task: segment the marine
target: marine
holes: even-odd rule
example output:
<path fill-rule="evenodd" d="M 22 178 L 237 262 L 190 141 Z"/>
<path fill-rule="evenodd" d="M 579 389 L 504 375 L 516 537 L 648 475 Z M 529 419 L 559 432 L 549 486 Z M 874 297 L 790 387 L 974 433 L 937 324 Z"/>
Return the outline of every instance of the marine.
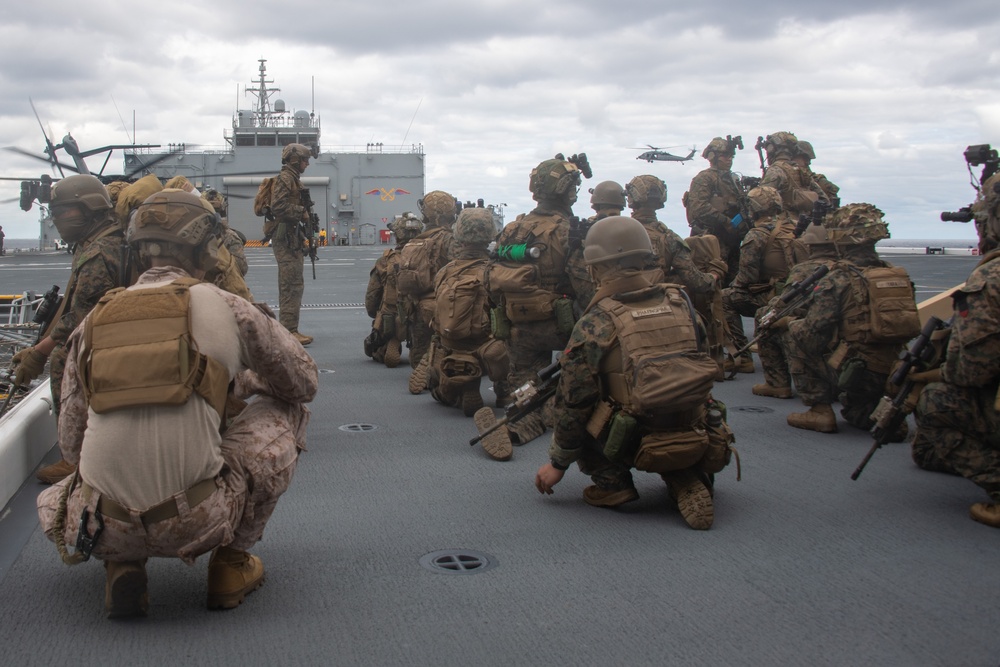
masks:
<path fill-rule="evenodd" d="M 743 194 L 736 174 L 731 172 L 737 144 L 720 137 L 714 137 L 702 152 L 702 157 L 709 162 L 710 167 L 696 174 L 682 200 L 686 209 L 687 218 L 693 236 L 712 235 L 718 239 L 721 258 L 727 265 L 728 273 L 723 282 L 727 286 L 735 275 L 739 260 L 740 243 L 749 229 L 749 221 L 742 221 L 740 201 Z"/>
<path fill-rule="evenodd" d="M 840 207 L 825 224 L 829 240 L 834 244 L 839 258 L 828 274 L 818 281 L 804 315 L 788 324 L 787 340 L 790 371 L 797 391 L 808 411 L 788 415 L 787 421 L 792 427 L 826 433 L 836 433 L 839 427 L 831 405 L 838 400 L 842 404 L 841 414 L 851 425 L 867 431 L 875 424 L 870 416 L 881 398 L 886 381 L 905 344 L 919 333 L 920 326 L 913 294 L 913 286 L 906 271 L 880 259 L 875 248 L 876 241 L 889 237 L 889 230 L 881 211 L 871 204 L 859 203 Z M 907 435 L 903 430 L 893 435 L 893 441 L 900 441 Z"/>
<path fill-rule="evenodd" d="M 282 167 L 274 182 L 271 194 L 270 211 L 277 225 L 270 241 L 278 269 L 279 309 L 279 321 L 303 346 L 311 344 L 314 338 L 299 332 L 300 309 L 304 290 L 304 257 L 303 236 L 312 233 L 308 227 L 309 212 L 303 204 L 301 176 L 308 166 L 313 153 L 307 146 L 300 144 L 289 144 L 282 149 L 281 159 Z"/>
<path fill-rule="evenodd" d="M 265 581 L 262 559 L 247 552 L 260 538 L 278 499 L 290 484 L 304 440 L 309 413 L 304 404 L 312 400 L 319 385 L 316 365 L 295 338 L 263 308 L 200 280 L 215 264 L 223 230 L 213 210 L 196 195 L 170 188 L 152 196 L 137 207 L 127 234 L 144 270 L 136 286 L 107 294 L 70 337 L 64 385 L 65 409 L 59 424 L 59 445 L 66 460 L 79 464 L 78 472 L 38 496 L 39 522 L 67 564 L 76 564 L 96 555 L 105 565 L 105 611 L 109 618 L 145 617 L 149 610 L 147 562 L 150 557 L 179 558 L 189 564 L 209 550 L 206 604 L 210 608 L 232 609 Z M 252 400 L 237 414 L 226 413 L 231 397 Z"/>
<path fill-rule="evenodd" d="M 963 476 L 987 492 L 988 501 L 973 504 L 969 511 L 972 520 L 1000 529 L 1000 391 L 1000 241 L 1000 173 L 986 179 L 972 208 L 979 237 L 979 248 L 982 258 L 964 285 L 953 294 L 954 314 L 944 362 L 938 372 L 939 379 L 926 385 L 917 401 L 915 413 L 917 428 L 912 445 L 912 458 L 921 469 Z"/>
<path fill-rule="evenodd" d="M 784 210 L 791 215 L 796 217 L 800 214 L 811 214 L 815 202 L 820 201 L 829 204 L 826 195 L 813 178 L 810 172 L 798 166 L 793 160 L 799 149 L 797 136 L 789 132 L 782 131 L 767 135 L 764 144 L 768 165 L 759 185 L 772 187 L 779 192 Z"/>
<path fill-rule="evenodd" d="M 397 277 L 401 249 L 411 240 L 421 233 L 423 226 L 419 219 L 408 211 L 389 223 L 390 230 L 395 234 L 396 247 L 388 249 L 376 261 L 371 271 L 365 297 L 365 306 L 369 317 L 373 318 L 372 331 L 365 339 L 365 354 L 389 368 L 395 368 L 401 359 L 402 341 L 409 341 L 407 321 L 401 314 L 401 305 L 397 285 Z"/>
<path fill-rule="evenodd" d="M 704 334 L 688 298 L 676 285 L 655 284 L 646 268 L 654 249 L 642 224 L 631 218 L 609 217 L 595 223 L 587 234 L 584 253 L 599 288 L 588 309 L 576 324 L 560 362 L 560 374 L 555 399 L 555 426 L 548 460 L 535 475 L 536 490 L 549 495 L 573 462 L 595 482 L 584 490 L 584 501 L 592 506 L 614 508 L 639 498 L 631 473 L 631 467 L 660 474 L 687 525 L 700 531 L 710 528 L 714 519 L 711 475 L 722 470 L 728 462 L 733 438 L 710 397 L 716 369 L 705 345 Z"/>
<path fill-rule="evenodd" d="M 50 381 L 53 410 L 58 421 L 61 413 L 61 389 L 66 357 L 66 344 L 70 335 L 109 290 L 130 284 L 135 278 L 128 269 L 127 252 L 123 252 L 123 233 L 115 216 L 109 196 L 100 181 L 92 175 L 76 174 L 60 180 L 53 185 L 50 208 L 53 222 L 63 239 L 73 245 L 72 269 L 65 288 L 63 302 L 47 334 L 35 345 L 19 351 L 12 359 L 15 366 L 15 385 L 26 385 L 43 373 L 46 362 L 50 361 Z M 64 458 L 39 470 L 37 476 L 40 481 L 51 484 L 71 475 L 75 467 Z"/>

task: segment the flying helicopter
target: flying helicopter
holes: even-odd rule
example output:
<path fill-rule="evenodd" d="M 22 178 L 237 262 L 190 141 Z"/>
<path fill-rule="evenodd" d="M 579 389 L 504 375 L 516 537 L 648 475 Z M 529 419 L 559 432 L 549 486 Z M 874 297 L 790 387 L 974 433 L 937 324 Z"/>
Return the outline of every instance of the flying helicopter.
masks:
<path fill-rule="evenodd" d="M 693 159 L 696 149 L 692 148 L 690 152 L 687 156 L 681 156 L 672 154 L 663 149 L 647 144 L 647 146 L 650 150 L 642 153 L 635 159 L 644 160 L 651 163 L 655 161 L 665 161 L 684 162 Z"/>

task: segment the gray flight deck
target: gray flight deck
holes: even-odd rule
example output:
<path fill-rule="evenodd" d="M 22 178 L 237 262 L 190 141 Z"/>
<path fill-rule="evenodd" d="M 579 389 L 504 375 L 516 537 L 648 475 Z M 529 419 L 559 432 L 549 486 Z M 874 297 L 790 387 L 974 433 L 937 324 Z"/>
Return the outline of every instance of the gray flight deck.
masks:
<path fill-rule="evenodd" d="M 307 278 L 301 329 L 316 338 L 309 350 L 321 368 L 320 389 L 296 477 L 255 550 L 266 566 L 267 582 L 235 611 L 207 611 L 204 607 L 207 556 L 191 568 L 171 559 L 149 561 L 151 612 L 146 620 L 108 621 L 102 613 L 104 570 L 96 559 L 72 568 L 63 565 L 33 517 L 33 500 L 42 487 L 31 479 L 0 517 L 0 648 L 8 665 L 336 664 L 340 665 L 1000 665 L 1000 531 L 970 521 L 967 507 L 987 497 L 971 481 L 917 470 L 904 443 L 880 449 L 857 483 L 849 476 L 870 445 L 869 436 L 840 420 L 841 434 L 823 435 L 791 429 L 784 418 L 801 403 L 753 396 L 749 389 L 761 373 L 716 385 L 715 396 L 726 403 L 742 461 L 742 482 L 734 465 L 717 476 L 715 525 L 705 533 L 686 528 L 657 475 L 635 474 L 641 499 L 620 510 L 593 509 L 581 500 L 588 479 L 573 468 L 549 498 L 533 489 L 534 472 L 546 459 L 547 437 L 515 450 L 513 461 L 498 464 L 467 444 L 476 431 L 471 419 L 407 391 L 408 365 L 391 370 L 362 356 L 362 342 L 370 323 L 361 306 L 369 269 L 384 246 L 321 248 L 316 281 Z M 0 281 L 6 290 L 44 289 L 69 275 L 68 256 L 35 254 L 0 258 Z M 921 300 L 965 279 L 976 260 L 966 256 L 888 256 L 912 271 Z M 276 304 L 276 268 L 269 250 L 248 249 L 250 287 L 258 299 Z M 456 560 L 429 557 L 447 549 Z M 443 567 L 457 560 L 466 570 Z"/>

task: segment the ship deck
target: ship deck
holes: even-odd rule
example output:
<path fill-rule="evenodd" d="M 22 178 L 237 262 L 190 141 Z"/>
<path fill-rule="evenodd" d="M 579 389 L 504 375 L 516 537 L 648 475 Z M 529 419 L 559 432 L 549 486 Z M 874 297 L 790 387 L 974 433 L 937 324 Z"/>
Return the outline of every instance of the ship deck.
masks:
<path fill-rule="evenodd" d="M 870 436 L 840 421 L 841 434 L 825 435 L 793 430 L 783 418 L 802 404 L 751 395 L 761 372 L 716 385 L 715 395 L 727 404 L 742 463 L 742 482 L 732 466 L 717 476 L 715 525 L 707 533 L 687 529 L 657 475 L 635 473 L 641 499 L 619 510 L 596 509 L 581 501 L 588 478 L 571 469 L 552 497 L 542 497 L 533 487 L 534 472 L 546 459 L 547 437 L 516 449 L 512 461 L 497 463 L 467 442 L 476 432 L 471 419 L 407 391 L 408 365 L 391 370 L 364 357 L 361 342 L 371 326 L 361 305 L 369 269 L 384 246 L 321 248 L 316 282 L 307 277 L 301 329 L 316 338 L 309 349 L 321 370 L 319 391 L 296 476 L 254 551 L 266 564 L 267 582 L 236 610 L 210 613 L 204 606 L 207 556 L 192 567 L 168 558 L 149 561 L 150 617 L 131 621 L 108 621 L 102 612 L 104 571 L 97 560 L 67 568 L 37 526 L 33 502 L 42 485 L 29 478 L 0 517 L 0 642 L 9 664 L 223 664 L 520 665 L 524 664 L 997 665 L 1000 532 L 969 520 L 968 506 L 986 498 L 970 481 L 916 469 L 905 443 L 883 447 L 856 483 L 849 476 L 870 446 Z M 977 261 L 972 257 L 885 255 L 910 270 L 922 300 L 965 279 Z M 70 273 L 66 254 L 0 257 L 0 283 L 42 291 Z M 248 249 L 250 287 L 258 299 L 276 304 L 276 267 L 268 249 Z M 456 556 L 466 567 L 450 570 L 440 556 Z"/>

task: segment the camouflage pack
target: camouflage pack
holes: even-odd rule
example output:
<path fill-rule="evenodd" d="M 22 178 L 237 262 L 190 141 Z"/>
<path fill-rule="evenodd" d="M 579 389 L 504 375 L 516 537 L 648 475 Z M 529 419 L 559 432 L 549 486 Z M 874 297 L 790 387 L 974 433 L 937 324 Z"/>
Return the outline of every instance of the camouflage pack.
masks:
<path fill-rule="evenodd" d="M 265 218 L 263 231 L 265 236 L 268 237 L 272 235 L 277 225 L 270 209 L 273 189 L 276 177 L 268 177 L 263 179 L 259 187 L 253 203 L 253 211 L 256 216 Z"/>

